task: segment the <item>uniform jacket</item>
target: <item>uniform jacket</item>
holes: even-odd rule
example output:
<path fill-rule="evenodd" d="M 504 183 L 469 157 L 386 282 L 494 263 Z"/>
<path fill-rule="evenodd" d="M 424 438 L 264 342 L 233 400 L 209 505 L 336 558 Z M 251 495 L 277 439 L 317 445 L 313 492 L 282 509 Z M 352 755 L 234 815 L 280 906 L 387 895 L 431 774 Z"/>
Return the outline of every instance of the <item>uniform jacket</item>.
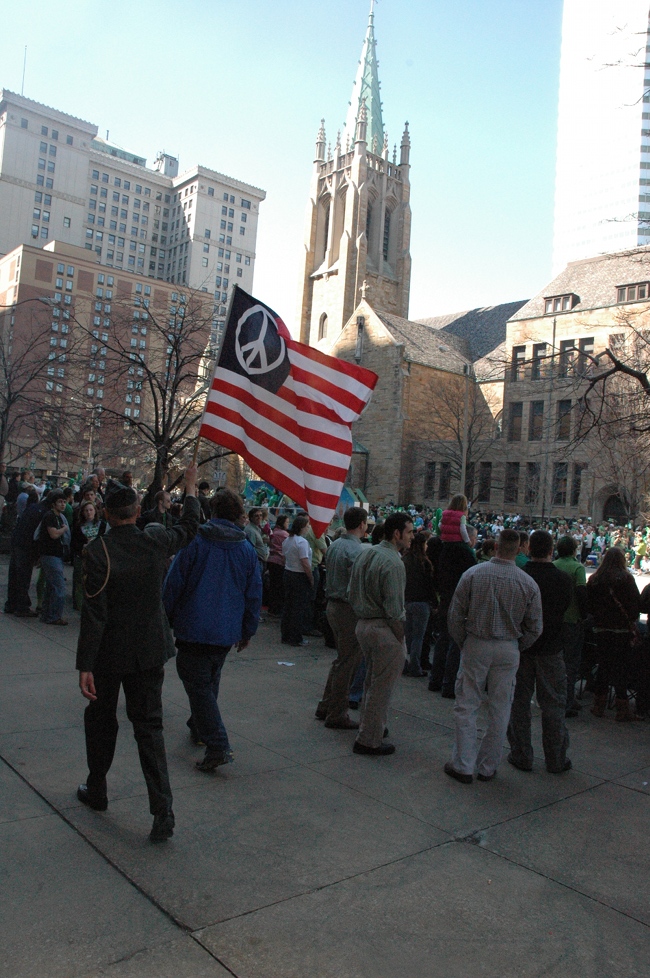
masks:
<path fill-rule="evenodd" d="M 161 666 L 175 654 L 174 643 L 162 602 L 162 587 L 169 557 L 192 540 L 198 530 L 200 507 L 195 497 L 186 497 L 182 518 L 169 530 L 154 522 L 141 531 L 134 525 L 112 527 L 106 535 L 93 541 L 83 550 L 85 591 L 90 597 L 84 598 L 77 651 L 76 668 L 81 671 L 129 673 Z M 107 575 L 107 562 L 102 540 L 105 544 L 110 558 L 110 571 L 107 583 L 99 595 Z"/>

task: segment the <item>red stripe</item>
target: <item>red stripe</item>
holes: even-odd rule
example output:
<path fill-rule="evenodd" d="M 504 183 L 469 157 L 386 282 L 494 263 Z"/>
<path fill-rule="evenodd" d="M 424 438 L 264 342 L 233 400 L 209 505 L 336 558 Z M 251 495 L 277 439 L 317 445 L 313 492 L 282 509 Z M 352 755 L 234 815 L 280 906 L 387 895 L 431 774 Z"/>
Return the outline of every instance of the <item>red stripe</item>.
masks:
<path fill-rule="evenodd" d="M 367 403 L 345 389 L 337 386 L 319 374 L 310 372 L 292 363 L 291 371 L 294 380 L 304 384 L 310 388 L 319 391 L 336 402 L 340 403 L 357 414 L 361 414 Z"/>
<path fill-rule="evenodd" d="M 308 444 L 349 455 L 350 451 L 350 440 L 331 435 L 314 428 L 301 426 L 296 419 L 258 399 L 252 392 L 230 383 L 220 376 L 213 381 L 212 389 L 218 393 L 223 393 L 243 403 L 252 410 L 286 430 L 291 432 Z M 323 411 L 313 409 L 312 403 L 299 398 L 299 406 L 305 413 L 323 417 Z M 294 407 L 296 398 L 279 398 Z M 348 431 L 349 427 L 336 416 L 335 421 L 339 427 L 345 426 Z M 279 397 L 284 387 L 275 396 Z M 209 401 L 208 405 L 215 402 Z"/>
<path fill-rule="evenodd" d="M 229 448 L 246 459 L 247 463 L 265 480 L 287 494 L 294 501 L 306 509 L 307 503 L 304 487 L 300 486 L 283 473 L 257 458 L 249 452 L 246 443 L 228 433 L 217 433 L 212 429 L 204 424 L 200 430 L 200 436 L 223 447 Z M 214 436 L 218 435 L 219 440 Z"/>
<path fill-rule="evenodd" d="M 376 385 L 378 378 L 376 374 L 368 369 L 328 355 L 314 348 L 293 340 L 287 345 L 309 359 L 349 376 L 372 391 Z"/>
<path fill-rule="evenodd" d="M 291 448 L 287 444 L 272 436 L 237 412 L 224 406 L 209 402 L 206 408 L 206 413 L 221 418 L 239 426 L 243 429 L 248 437 L 263 445 L 265 449 L 293 465 L 298 469 L 321 478 L 337 481 L 344 479 L 348 466 L 338 466 L 305 457 L 299 452 Z M 249 451 L 253 450 L 250 446 Z"/>

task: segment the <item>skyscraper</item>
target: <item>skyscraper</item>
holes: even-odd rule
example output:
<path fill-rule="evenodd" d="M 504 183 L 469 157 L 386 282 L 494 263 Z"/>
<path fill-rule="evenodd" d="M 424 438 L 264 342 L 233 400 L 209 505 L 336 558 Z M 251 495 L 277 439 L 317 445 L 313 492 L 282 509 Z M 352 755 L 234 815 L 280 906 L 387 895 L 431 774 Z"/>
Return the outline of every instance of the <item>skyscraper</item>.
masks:
<path fill-rule="evenodd" d="M 326 347 L 340 332 L 366 291 L 374 309 L 403 317 L 408 315 L 411 261 L 409 252 L 411 216 L 409 170 L 410 140 L 407 122 L 402 135 L 398 161 L 396 144 L 390 157 L 388 136 L 384 127 L 378 75 L 372 0 L 367 29 L 343 134 L 338 131 L 334 148 L 327 144 L 324 120 L 318 133 L 306 227 L 300 317 L 301 341 Z"/>
<path fill-rule="evenodd" d="M 560 75 L 553 258 L 554 272 L 558 272 L 570 261 L 650 244 L 650 71 L 644 70 L 649 48 L 647 0 L 564 0 Z"/>

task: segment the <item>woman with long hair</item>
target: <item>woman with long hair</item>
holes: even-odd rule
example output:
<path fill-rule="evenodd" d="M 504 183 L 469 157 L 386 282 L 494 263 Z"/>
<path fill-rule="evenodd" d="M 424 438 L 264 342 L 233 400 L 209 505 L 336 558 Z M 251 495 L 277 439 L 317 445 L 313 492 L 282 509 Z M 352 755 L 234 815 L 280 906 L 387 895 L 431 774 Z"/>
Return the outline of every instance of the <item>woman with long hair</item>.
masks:
<path fill-rule="evenodd" d="M 284 605 L 281 623 L 281 633 L 282 643 L 294 646 L 302 646 L 308 644 L 303 635 L 305 624 L 310 607 L 313 578 L 311 563 L 312 550 L 304 536 L 310 524 L 307 515 L 299 515 L 294 518 L 287 538 L 283 543 L 282 548 L 285 564 L 283 577 L 284 595 Z"/>
<path fill-rule="evenodd" d="M 623 722 L 634 719 L 627 696 L 632 660 L 632 639 L 634 627 L 639 615 L 640 597 L 636 583 L 631 573 L 627 570 L 625 553 L 620 549 L 613 547 L 605 552 L 600 566 L 587 583 L 587 608 L 593 617 L 598 659 L 598 665 L 594 688 L 595 700 L 591 712 L 598 717 L 602 717 L 606 708 L 609 686 L 614 685 L 616 701 L 616 721 Z"/>
<path fill-rule="evenodd" d="M 70 547 L 73 564 L 73 586 L 72 590 L 73 606 L 74 610 L 81 610 L 83 594 L 82 549 L 98 536 L 103 535 L 106 529 L 106 522 L 101 519 L 94 502 L 86 501 L 80 504 L 76 511 L 73 522 Z"/>
<path fill-rule="evenodd" d="M 422 645 L 431 612 L 432 604 L 437 603 L 434 587 L 434 573 L 432 565 L 426 554 L 426 550 L 429 534 L 420 530 L 413 538 L 410 549 L 402 556 L 406 572 L 405 607 L 406 612 L 405 629 L 405 638 L 408 658 L 404 674 L 414 677 L 422 677 L 427 674 L 421 667 L 421 657 Z"/>

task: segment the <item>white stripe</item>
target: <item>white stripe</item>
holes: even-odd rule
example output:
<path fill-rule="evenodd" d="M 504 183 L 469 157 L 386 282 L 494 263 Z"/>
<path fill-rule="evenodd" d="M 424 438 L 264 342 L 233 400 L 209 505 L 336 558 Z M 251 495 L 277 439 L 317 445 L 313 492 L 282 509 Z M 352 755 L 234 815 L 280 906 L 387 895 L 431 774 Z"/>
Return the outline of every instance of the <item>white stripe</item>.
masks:
<path fill-rule="evenodd" d="M 292 431 L 263 416 L 256 410 L 231 395 L 221 391 L 212 390 L 207 400 L 217 405 L 221 405 L 225 408 L 234 411 L 246 421 L 264 429 L 264 433 L 279 440 L 301 456 L 341 468 L 347 469 L 349 465 L 350 455 L 305 442 Z"/>
<path fill-rule="evenodd" d="M 365 384 L 334 366 L 323 365 L 320 361 L 309 357 L 294 347 L 289 347 L 289 358 L 292 363 L 304 370 L 318 375 L 328 382 L 354 396 L 365 403 L 369 400 L 372 390 Z M 332 362 L 332 364 L 336 364 L 338 358 L 328 357 Z"/>
<path fill-rule="evenodd" d="M 229 434 L 243 442 L 253 457 L 283 473 L 295 484 L 334 496 L 339 499 L 347 470 L 347 464 L 345 470 L 341 469 L 342 477 L 340 481 L 320 477 L 309 473 L 297 468 L 284 457 L 277 454 L 250 437 L 241 426 L 222 418 L 217 418 L 213 415 L 206 413 L 202 424 L 213 429 L 215 433 L 224 432 Z"/>
<path fill-rule="evenodd" d="M 307 398 L 317 404 L 321 404 L 339 416 L 344 423 L 351 424 L 360 417 L 359 412 L 348 407 L 334 398 L 303 383 L 298 381 L 294 378 L 295 391 L 298 396 Z"/>
<path fill-rule="evenodd" d="M 220 367 L 216 367 L 214 380 L 219 379 L 250 394 L 263 403 L 287 417 L 289 422 L 295 422 L 304 429 L 313 429 L 351 444 L 351 436 L 349 424 L 344 422 L 335 422 L 316 414 L 316 415 L 301 410 L 292 404 L 259 386 L 253 385 L 245 377 Z M 224 396 L 222 392 L 211 389 L 207 399 L 214 400 Z M 289 377 L 284 386 L 295 393 L 295 384 L 293 378 Z M 306 388 L 307 395 L 306 399 L 312 400 L 313 389 Z"/>

